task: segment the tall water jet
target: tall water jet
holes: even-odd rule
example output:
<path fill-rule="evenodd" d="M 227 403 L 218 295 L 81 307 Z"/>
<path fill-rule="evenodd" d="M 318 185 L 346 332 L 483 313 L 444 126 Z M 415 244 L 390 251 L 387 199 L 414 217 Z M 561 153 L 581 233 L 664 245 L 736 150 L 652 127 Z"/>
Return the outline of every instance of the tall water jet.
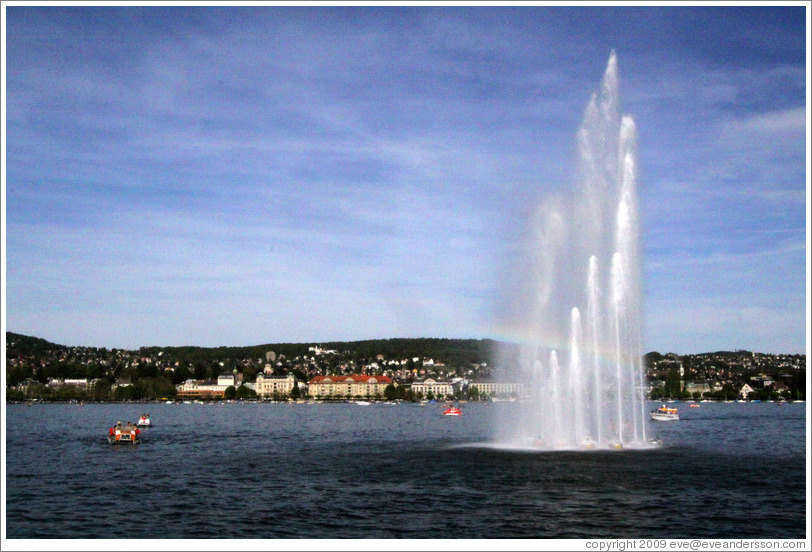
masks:
<path fill-rule="evenodd" d="M 599 93 L 592 94 L 576 137 L 579 160 L 575 193 L 571 197 L 553 196 L 539 207 L 527 247 L 526 271 L 520 275 L 526 290 L 511 321 L 511 333 L 518 331 L 524 340 L 503 352 L 500 363 L 505 369 L 515 369 L 514 377 L 525 384 L 526 398 L 497 416 L 496 439 L 502 444 L 550 449 L 646 447 L 645 381 L 641 358 L 641 326 L 639 222 L 636 189 L 636 128 L 632 119 L 619 113 L 619 79 L 616 52 L 611 52 Z"/>

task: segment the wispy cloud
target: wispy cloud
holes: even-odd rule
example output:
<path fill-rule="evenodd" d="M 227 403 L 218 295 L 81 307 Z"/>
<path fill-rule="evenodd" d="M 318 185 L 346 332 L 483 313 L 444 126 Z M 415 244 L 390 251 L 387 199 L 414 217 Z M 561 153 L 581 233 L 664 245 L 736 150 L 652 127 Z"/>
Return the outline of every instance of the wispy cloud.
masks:
<path fill-rule="evenodd" d="M 490 336 L 511 255 L 533 210 L 545 195 L 572 186 L 576 129 L 611 48 L 619 52 L 624 111 L 635 117 L 640 134 L 641 188 L 648 276 L 653 277 L 651 347 L 662 348 L 679 334 L 691 348 L 686 321 L 668 321 L 668 293 L 681 293 L 703 305 L 726 293 L 757 299 L 781 270 L 793 272 L 784 296 L 796 298 L 803 283 L 796 273 L 805 261 L 805 77 L 803 17 L 770 19 L 769 29 L 780 41 L 761 39 L 767 21 L 759 10 L 650 9 L 377 7 L 313 8 L 14 8 L 8 10 L 6 227 L 9 329 L 72 343 L 137 346 L 152 343 L 238 344 L 282 340 L 328 340 L 407 335 Z M 803 343 L 803 328 L 787 325 L 781 343 Z M 779 299 L 781 320 L 794 320 L 801 309 Z M 723 284 L 721 274 L 732 269 L 739 280 Z M 713 341 L 711 331 L 696 344 Z"/>
<path fill-rule="evenodd" d="M 789 139 L 797 139 L 804 136 L 806 131 L 806 111 L 804 107 L 795 107 L 790 109 L 748 115 L 740 119 L 731 121 L 727 125 L 728 131 L 732 133 L 746 133 L 760 139 L 779 137 L 785 137 Z"/>

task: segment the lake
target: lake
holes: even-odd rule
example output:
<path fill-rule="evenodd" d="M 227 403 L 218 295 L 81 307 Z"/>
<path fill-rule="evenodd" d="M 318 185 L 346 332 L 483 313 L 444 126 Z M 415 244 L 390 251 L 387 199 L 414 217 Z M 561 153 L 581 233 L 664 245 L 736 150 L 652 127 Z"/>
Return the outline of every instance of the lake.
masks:
<path fill-rule="evenodd" d="M 227 538 L 231 539 L 322 538 L 488 539 L 495 538 L 804 538 L 806 521 L 806 403 L 702 403 L 698 409 L 679 402 L 680 422 L 651 422 L 649 434 L 665 443 L 660 449 L 550 452 L 504 450 L 491 445 L 491 420 L 496 409 L 517 407 L 506 403 L 463 403 L 463 417 L 442 417 L 440 405 L 231 403 L 221 404 L 11 404 L 6 407 L 6 538 Z M 106 441 L 107 429 L 117 421 L 134 421 L 147 412 L 156 426 L 143 431 L 141 445 L 111 446 Z"/>

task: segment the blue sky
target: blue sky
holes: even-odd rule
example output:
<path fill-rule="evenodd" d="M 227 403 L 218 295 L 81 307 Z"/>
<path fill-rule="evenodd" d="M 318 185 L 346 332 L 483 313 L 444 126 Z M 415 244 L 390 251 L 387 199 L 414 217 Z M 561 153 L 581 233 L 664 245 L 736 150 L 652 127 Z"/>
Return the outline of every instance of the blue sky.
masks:
<path fill-rule="evenodd" d="M 639 189 L 643 229 L 644 349 L 684 354 L 737 349 L 793 354 L 807 351 L 807 324 L 806 10 L 797 7 L 551 7 L 396 6 L 392 7 L 6 7 L 5 329 L 65 344 L 132 348 L 149 345 L 237 345 L 407 337 L 509 338 L 497 324 L 504 308 L 505 282 L 531 210 L 546 196 L 574 186 L 575 135 L 590 95 L 598 86 L 612 48 L 618 53 L 622 108 L 638 126 Z"/>

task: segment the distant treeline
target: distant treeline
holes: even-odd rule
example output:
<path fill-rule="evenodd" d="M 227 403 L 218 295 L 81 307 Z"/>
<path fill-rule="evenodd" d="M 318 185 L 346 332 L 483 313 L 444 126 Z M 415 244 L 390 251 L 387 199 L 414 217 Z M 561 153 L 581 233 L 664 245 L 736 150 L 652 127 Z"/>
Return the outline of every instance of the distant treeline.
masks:
<path fill-rule="evenodd" d="M 313 355 L 309 348 L 318 347 L 324 350 L 334 350 L 341 355 L 348 354 L 357 361 L 374 360 L 378 354 L 387 359 L 430 358 L 456 365 L 486 362 L 491 362 L 496 341 L 486 340 L 427 338 L 396 338 L 347 342 L 277 343 L 240 347 L 149 347 L 139 349 L 146 356 L 153 356 L 162 351 L 165 357 L 172 359 L 181 358 L 189 362 L 211 362 L 229 359 L 256 359 L 265 357 L 266 352 L 273 351 L 277 356 L 282 355 L 288 358 Z"/>
<path fill-rule="evenodd" d="M 264 359 L 266 352 L 272 351 L 289 359 L 313 354 L 309 348 L 316 347 L 326 350 L 334 350 L 343 355 L 349 354 L 356 361 L 373 360 L 380 354 L 387 360 L 400 360 L 418 357 L 427 358 L 457 366 L 486 363 L 492 365 L 502 359 L 517 357 L 519 345 L 488 339 L 413 338 L 399 338 L 338 342 L 276 343 L 236 347 L 164 346 L 152 346 L 135 349 L 115 349 L 59 345 L 40 338 L 6 332 L 7 358 L 22 357 L 45 357 L 64 352 L 83 350 L 85 355 L 104 358 L 123 353 L 131 355 L 156 358 L 160 353 L 163 361 L 172 362 L 179 360 L 192 364 L 201 363 L 207 364 L 240 359 Z M 643 364 L 647 368 L 666 358 L 662 353 L 650 352 L 643 356 Z M 748 351 L 720 351 L 704 354 L 732 358 L 752 354 Z"/>
<path fill-rule="evenodd" d="M 180 360 L 190 363 L 208 363 L 239 359 L 264 359 L 266 352 L 273 351 L 276 355 L 291 358 L 313 355 L 311 348 L 318 347 L 324 350 L 333 350 L 342 355 L 349 354 L 352 358 L 374 360 L 378 354 L 389 360 L 402 360 L 412 358 L 431 358 L 436 361 L 456 365 L 479 363 L 492 363 L 499 342 L 485 339 L 415 338 L 396 338 L 342 342 L 274 343 L 239 347 L 157 346 L 143 347 L 133 350 L 86 347 L 70 347 L 52 343 L 40 338 L 6 332 L 7 357 L 24 356 L 44 357 L 81 348 L 87 355 L 105 357 L 124 352 L 139 356 L 156 358 L 160 353 L 164 362 Z"/>

